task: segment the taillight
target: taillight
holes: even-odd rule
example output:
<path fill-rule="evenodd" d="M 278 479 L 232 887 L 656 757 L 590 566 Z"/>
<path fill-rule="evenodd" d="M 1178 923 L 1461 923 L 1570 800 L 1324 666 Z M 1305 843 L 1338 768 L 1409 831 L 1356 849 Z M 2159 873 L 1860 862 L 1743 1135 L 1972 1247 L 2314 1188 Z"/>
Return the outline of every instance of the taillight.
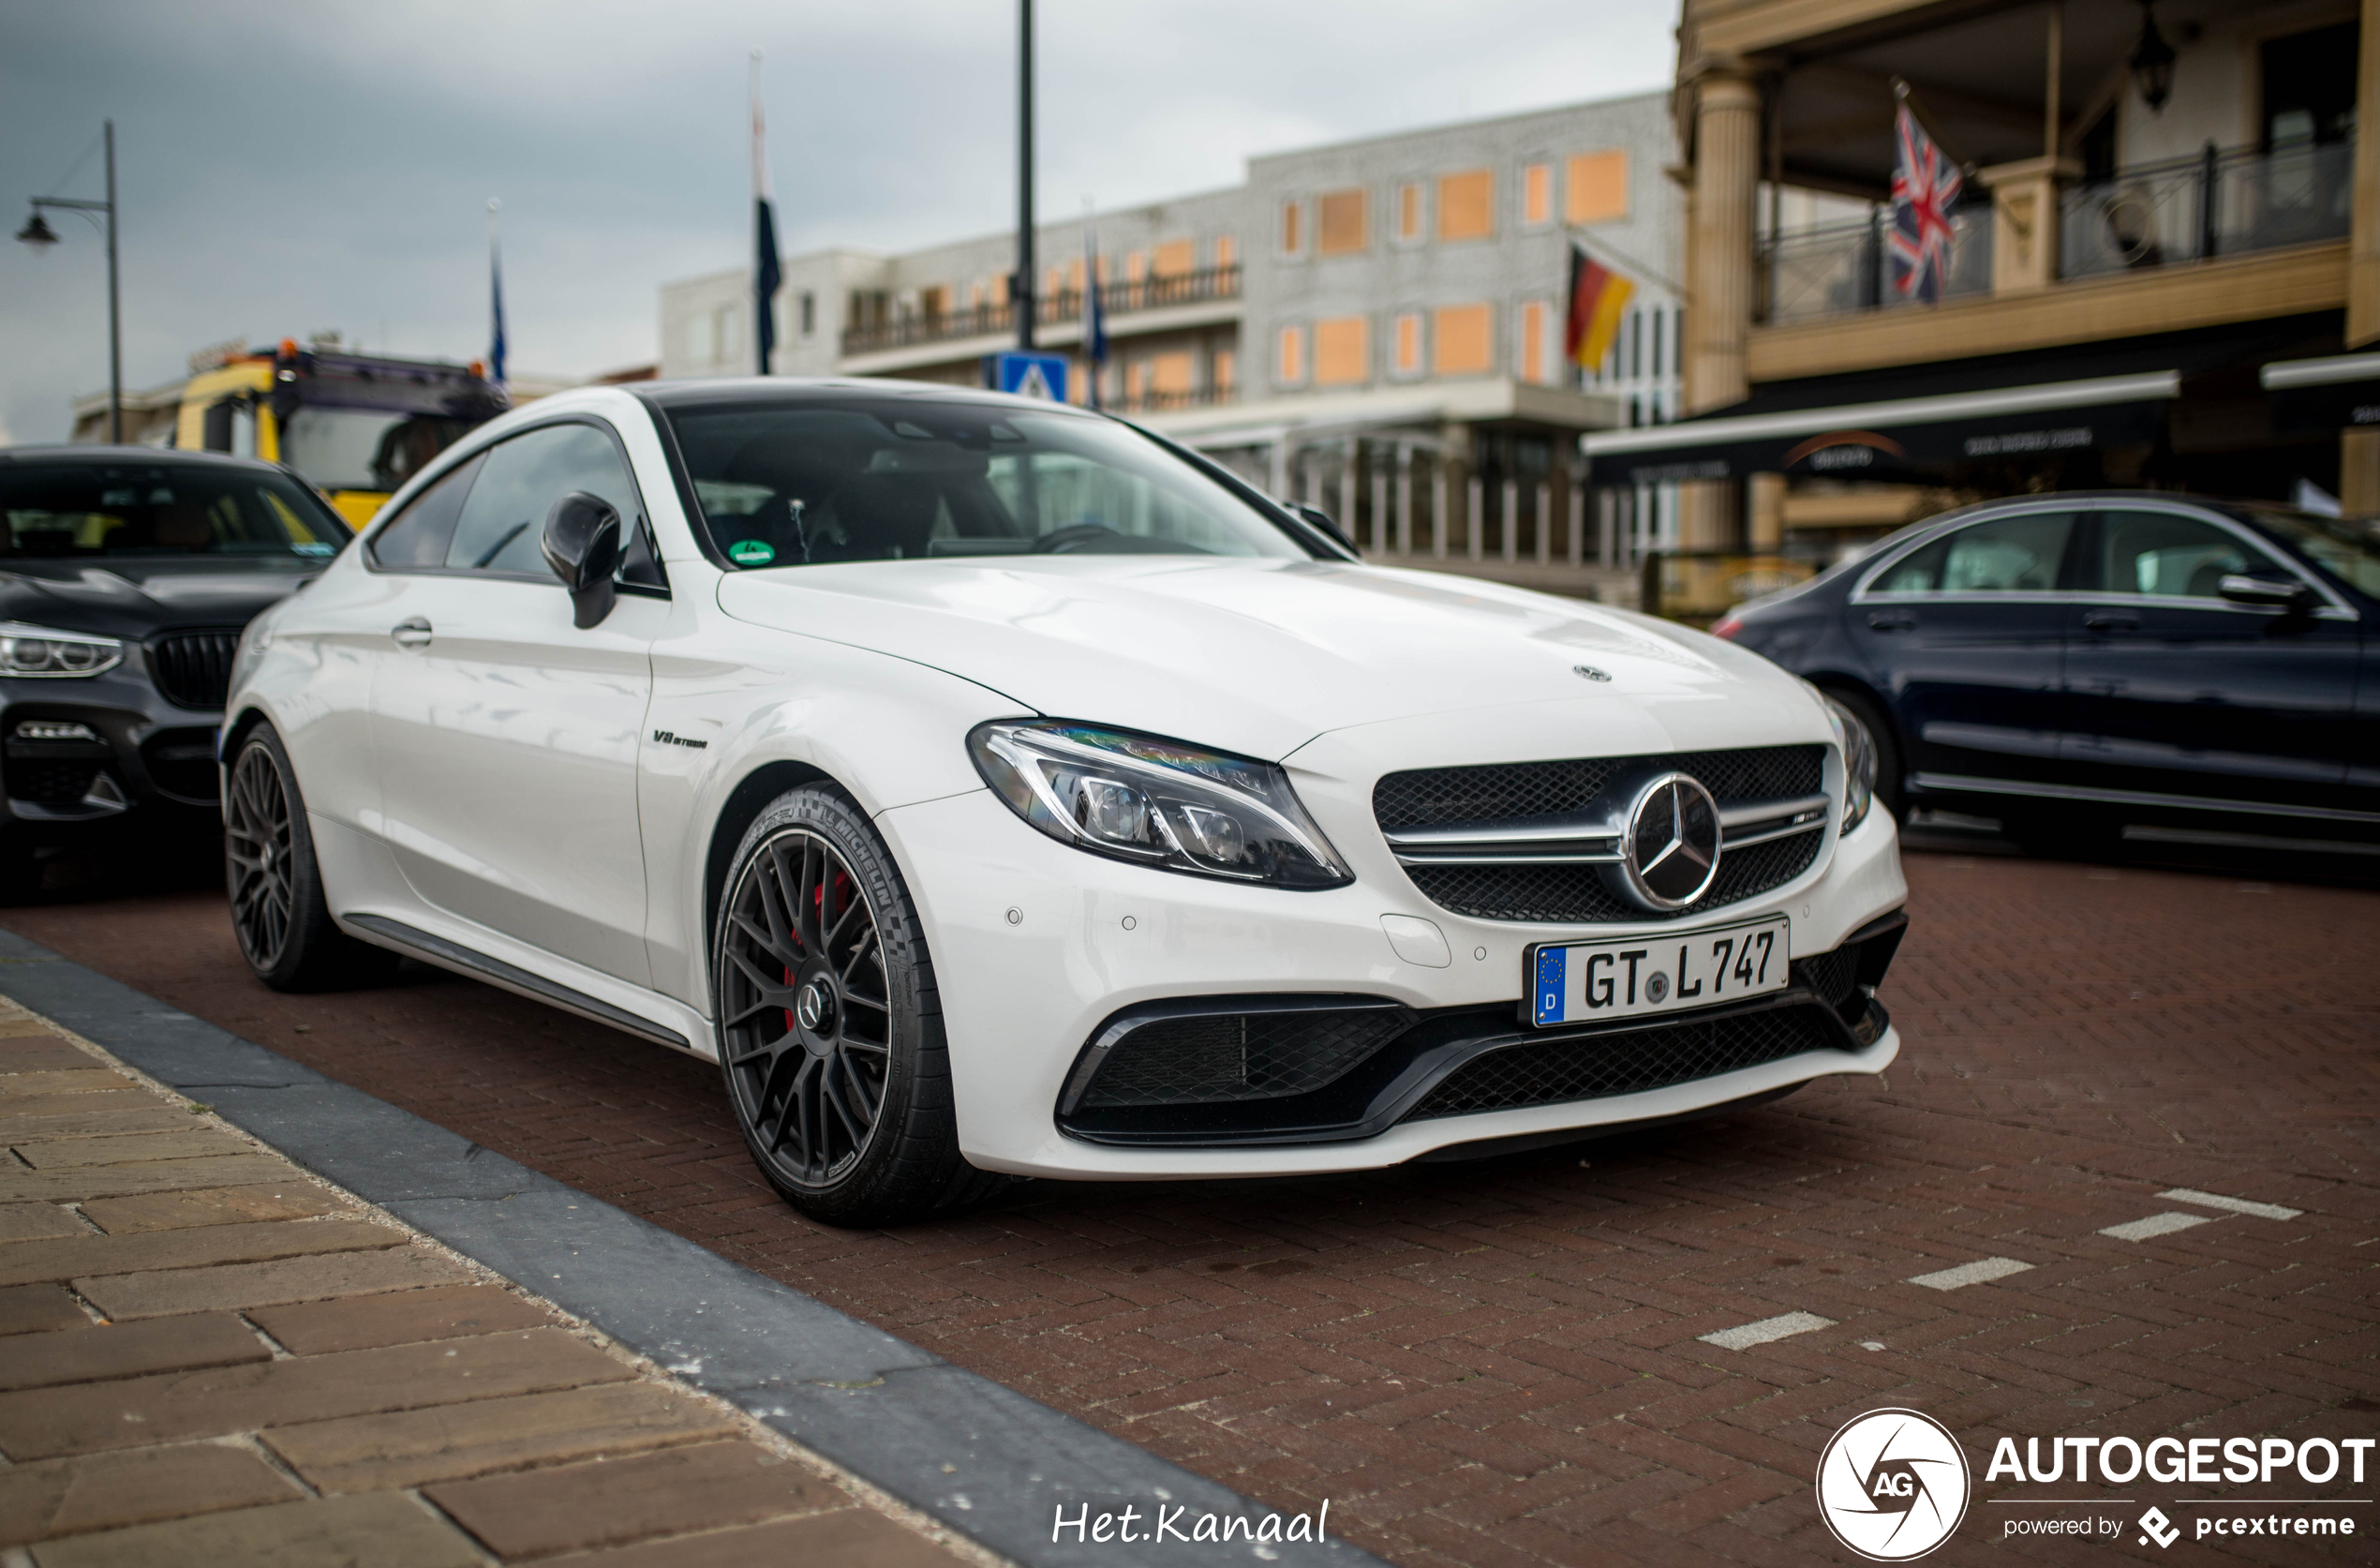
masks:
<path fill-rule="evenodd" d="M 1710 635 L 1733 641 L 1744 628 L 1744 621 L 1733 613 L 1723 617 L 1710 627 Z"/>

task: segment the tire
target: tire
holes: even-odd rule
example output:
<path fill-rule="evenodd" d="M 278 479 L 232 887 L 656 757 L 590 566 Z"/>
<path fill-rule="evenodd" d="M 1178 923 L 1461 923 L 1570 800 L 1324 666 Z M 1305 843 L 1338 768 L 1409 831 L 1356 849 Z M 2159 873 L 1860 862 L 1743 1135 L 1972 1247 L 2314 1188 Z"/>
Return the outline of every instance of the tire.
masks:
<path fill-rule="evenodd" d="M 780 796 L 751 823 L 736 853 L 714 922 L 711 972 L 718 1045 L 727 1094 L 749 1151 L 773 1189 L 811 1218 L 844 1227 L 888 1227 L 971 1204 L 1005 1185 L 1007 1179 L 974 1169 L 960 1155 L 944 1025 L 932 966 L 913 901 L 886 846 L 855 803 L 833 786 L 811 784 Z"/>
<path fill-rule="evenodd" d="M 349 936 L 337 928 L 328 910 L 301 793 L 285 748 L 270 724 L 259 724 L 245 737 L 229 773 L 225 815 L 225 873 L 235 936 L 252 969 L 264 984 L 276 991 L 297 993 L 355 988 L 381 982 L 393 976 L 400 960 L 395 954 Z"/>
<path fill-rule="evenodd" d="M 1880 704 L 1862 691 L 1849 687 L 1828 686 L 1823 691 L 1855 716 L 1867 729 L 1877 753 L 1876 800 L 1899 823 L 1905 823 L 1909 810 L 1904 771 L 1905 751 L 1897 729 Z"/>

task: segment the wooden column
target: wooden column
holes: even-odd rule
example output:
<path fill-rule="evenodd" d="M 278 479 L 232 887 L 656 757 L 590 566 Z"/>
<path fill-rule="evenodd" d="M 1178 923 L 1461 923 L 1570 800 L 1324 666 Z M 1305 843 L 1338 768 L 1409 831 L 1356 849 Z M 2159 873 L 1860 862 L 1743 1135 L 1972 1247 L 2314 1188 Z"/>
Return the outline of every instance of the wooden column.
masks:
<path fill-rule="evenodd" d="M 1413 449 L 1409 443 L 1400 443 L 1397 450 L 1395 548 L 1399 556 L 1410 556 L 1412 552 L 1413 488 L 1412 471 Z"/>
<path fill-rule="evenodd" d="M 1687 254 L 1685 399 L 1688 413 L 1699 413 L 1737 403 L 1749 394 L 1745 354 L 1756 289 L 1754 220 L 1759 168 L 1761 104 L 1757 83 L 1738 61 L 1708 58 L 1689 71 L 1695 97 L 1695 138 Z M 1726 548 L 1737 545 L 1741 534 L 1739 488 L 1732 483 L 1703 482 L 1683 486 L 1680 543 L 1687 548 Z"/>
<path fill-rule="evenodd" d="M 2366 347 L 2380 337 L 2380 0 L 2361 0 L 2358 73 L 2358 132 L 2355 148 L 2345 345 L 2350 351 Z M 2341 498 L 2343 511 L 2349 516 L 2380 515 L 2380 430 L 2350 430 L 2342 433 Z"/>

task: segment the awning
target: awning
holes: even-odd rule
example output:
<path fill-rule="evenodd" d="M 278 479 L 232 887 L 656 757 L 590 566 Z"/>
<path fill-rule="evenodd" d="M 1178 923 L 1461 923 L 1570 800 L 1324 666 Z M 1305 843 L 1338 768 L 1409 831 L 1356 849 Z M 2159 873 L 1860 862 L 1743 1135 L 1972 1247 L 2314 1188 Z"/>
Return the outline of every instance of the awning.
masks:
<path fill-rule="evenodd" d="M 2380 353 L 2358 353 L 2268 363 L 2261 367 L 2258 379 L 2269 396 L 2273 430 L 2277 433 L 2310 433 L 2380 424 Z"/>
<path fill-rule="evenodd" d="M 1611 486 L 1677 481 L 1732 479 L 1761 472 L 1842 477 L 1897 477 L 1946 464 L 2144 442 L 2158 437 L 2166 406 L 2181 395 L 2179 370 L 2159 371 L 1747 415 L 1714 414 L 1661 426 L 1586 435 L 1582 441 L 1593 485 Z"/>

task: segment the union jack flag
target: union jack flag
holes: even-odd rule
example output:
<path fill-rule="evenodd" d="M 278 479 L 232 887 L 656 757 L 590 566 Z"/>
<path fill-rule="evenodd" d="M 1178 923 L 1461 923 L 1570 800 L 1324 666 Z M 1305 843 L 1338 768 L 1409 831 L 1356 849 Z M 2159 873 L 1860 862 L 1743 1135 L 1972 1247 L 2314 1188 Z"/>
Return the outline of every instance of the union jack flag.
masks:
<path fill-rule="evenodd" d="M 1902 298 L 1937 302 L 1949 267 L 1955 236 L 1949 213 L 1960 195 L 1964 177 L 1920 126 L 1905 103 L 1897 110 L 1897 155 L 1891 190 L 1892 229 L 1887 241 L 1894 289 Z"/>

